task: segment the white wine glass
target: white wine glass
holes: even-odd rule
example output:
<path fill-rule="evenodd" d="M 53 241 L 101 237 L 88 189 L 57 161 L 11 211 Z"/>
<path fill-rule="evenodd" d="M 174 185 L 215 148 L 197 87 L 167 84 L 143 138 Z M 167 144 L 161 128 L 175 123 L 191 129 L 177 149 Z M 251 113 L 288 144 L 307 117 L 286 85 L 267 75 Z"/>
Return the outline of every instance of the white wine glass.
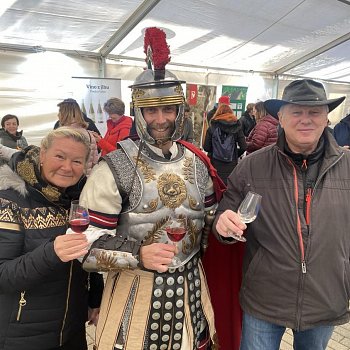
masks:
<path fill-rule="evenodd" d="M 254 192 L 250 191 L 249 191 L 244 199 L 238 208 L 237 212 L 242 222 L 246 223 L 250 223 L 254 221 L 256 218 L 260 209 L 262 196 Z M 243 236 L 232 233 L 229 236 L 237 240 L 242 242 L 246 242 L 246 238 L 243 237 Z"/>
<path fill-rule="evenodd" d="M 80 204 L 78 200 L 72 200 L 69 215 L 69 224 L 72 230 L 76 233 L 81 233 L 85 231 L 88 227 L 90 222 L 88 209 Z"/>
<path fill-rule="evenodd" d="M 17 150 L 21 150 L 25 147 L 23 147 L 24 145 L 23 141 L 20 139 L 19 138 L 16 142 L 17 148 Z"/>
<path fill-rule="evenodd" d="M 185 237 L 187 230 L 186 222 L 186 218 L 179 218 L 174 215 L 170 215 L 168 223 L 165 229 L 165 230 L 170 241 L 177 247 L 177 243 L 179 242 Z M 172 260 L 171 264 L 168 266 L 172 267 L 176 267 L 180 265 L 181 265 L 182 261 L 179 257 L 175 255 Z"/>

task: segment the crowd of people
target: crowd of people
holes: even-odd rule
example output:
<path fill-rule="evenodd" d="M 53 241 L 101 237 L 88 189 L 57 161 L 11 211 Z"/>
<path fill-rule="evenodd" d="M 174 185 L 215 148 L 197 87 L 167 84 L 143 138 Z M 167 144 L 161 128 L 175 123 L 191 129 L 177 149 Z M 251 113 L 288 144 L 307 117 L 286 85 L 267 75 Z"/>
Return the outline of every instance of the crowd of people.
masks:
<path fill-rule="evenodd" d="M 350 219 L 348 212 L 349 191 L 347 179 L 350 174 L 350 124 L 348 115 L 334 128 L 334 136 L 328 131 L 328 114 L 342 103 L 346 97 L 328 100 L 323 84 L 310 79 L 296 80 L 287 85 L 281 98 L 250 103 L 239 120 L 230 107 L 229 96 L 222 96 L 208 119 L 209 127 L 203 141 L 203 151 L 193 146 L 193 125 L 180 80 L 165 68 L 168 59 L 166 53 L 164 66 L 153 67 L 151 54 L 148 65 L 131 86 L 134 117 L 125 116 L 125 104 L 118 98 L 110 98 L 103 106 L 108 115 L 106 135 L 102 136 L 94 123 L 83 114 L 77 102 L 69 97 L 58 104 L 58 120 L 54 127 L 42 140 L 40 147 L 28 144 L 19 127 L 19 118 L 11 114 L 2 117 L 0 135 L 0 295 L 0 350 L 87 350 L 85 331 L 86 322 L 96 325 L 95 349 L 135 350 L 152 349 L 206 350 L 225 349 L 258 350 L 278 350 L 285 328 L 293 329 L 295 350 L 325 350 L 335 326 L 349 321 L 350 272 L 348 234 Z M 89 224 L 84 232 L 70 234 L 68 216 L 71 202 L 76 199 L 89 213 Z M 245 220 L 238 207 L 248 192 L 258 193 L 263 198 L 258 213 L 252 220 Z M 166 40 L 159 28 L 148 28 L 144 35 Z M 242 246 L 242 254 L 234 260 L 226 260 L 227 252 Z M 230 301 L 221 300 L 225 288 L 237 290 Z M 247 243 L 239 243 L 234 235 L 244 236 Z M 216 244 L 207 244 L 215 236 Z"/>

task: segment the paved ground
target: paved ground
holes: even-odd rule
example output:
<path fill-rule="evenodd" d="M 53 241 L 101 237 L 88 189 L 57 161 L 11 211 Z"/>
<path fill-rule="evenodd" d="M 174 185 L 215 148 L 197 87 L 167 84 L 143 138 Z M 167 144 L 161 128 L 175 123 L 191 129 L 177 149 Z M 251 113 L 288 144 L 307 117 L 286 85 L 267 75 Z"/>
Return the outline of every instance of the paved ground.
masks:
<path fill-rule="evenodd" d="M 344 325 L 336 327 L 336 328 L 328 345 L 327 350 L 350 350 L 350 323 Z M 293 338 L 291 330 L 287 330 L 282 340 L 280 350 L 293 350 Z M 89 347 L 88 350 L 93 350 L 92 343 L 93 345 L 93 341 L 95 326 L 87 326 L 87 338 Z M 224 350 L 230 350 L 228 349 L 221 349 Z M 99 350 L 104 350 L 103 348 Z"/>

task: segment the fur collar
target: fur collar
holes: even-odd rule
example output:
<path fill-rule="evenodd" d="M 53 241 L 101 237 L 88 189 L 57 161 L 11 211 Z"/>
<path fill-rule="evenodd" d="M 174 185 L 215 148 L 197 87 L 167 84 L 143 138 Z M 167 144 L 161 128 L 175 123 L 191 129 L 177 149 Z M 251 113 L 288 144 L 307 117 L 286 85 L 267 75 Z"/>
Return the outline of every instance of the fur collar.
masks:
<path fill-rule="evenodd" d="M 28 195 L 28 192 L 26 188 L 26 185 L 23 179 L 17 174 L 7 165 L 4 165 L 0 167 L 0 190 L 5 190 L 12 189 L 14 190 L 24 197 Z"/>

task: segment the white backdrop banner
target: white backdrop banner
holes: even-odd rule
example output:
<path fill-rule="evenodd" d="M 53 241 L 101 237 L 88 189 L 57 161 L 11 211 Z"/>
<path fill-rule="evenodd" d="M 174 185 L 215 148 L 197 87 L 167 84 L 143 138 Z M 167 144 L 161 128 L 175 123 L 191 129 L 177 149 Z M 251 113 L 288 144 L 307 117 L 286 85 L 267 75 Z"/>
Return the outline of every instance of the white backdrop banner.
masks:
<path fill-rule="evenodd" d="M 113 97 L 121 98 L 121 79 L 95 78 L 73 77 L 73 97 L 79 104 L 82 110 L 87 116 L 93 120 L 103 136 L 107 130 L 106 121 L 108 117 L 107 113 L 103 111 L 103 104 L 109 99 Z"/>

